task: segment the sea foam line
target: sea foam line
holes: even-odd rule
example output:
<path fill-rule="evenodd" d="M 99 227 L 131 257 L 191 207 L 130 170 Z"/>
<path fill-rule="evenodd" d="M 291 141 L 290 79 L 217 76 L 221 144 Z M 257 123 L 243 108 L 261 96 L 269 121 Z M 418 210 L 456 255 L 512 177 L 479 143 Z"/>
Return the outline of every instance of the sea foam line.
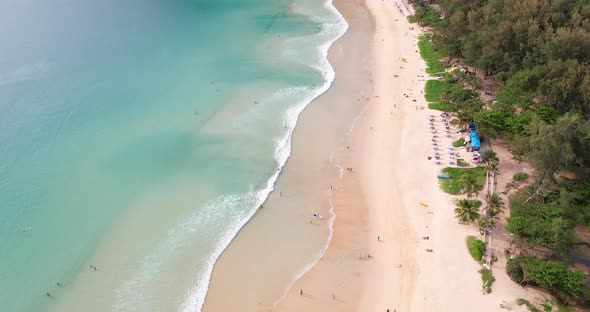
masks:
<path fill-rule="evenodd" d="M 335 78 L 335 72 L 328 60 L 328 52 L 331 45 L 343 35 L 348 29 L 349 25 L 333 4 L 331 0 L 324 1 L 323 7 L 337 17 L 337 21 L 334 22 L 334 26 L 341 26 L 336 36 L 330 41 L 319 47 L 320 52 L 323 57 L 322 67 L 316 68 L 324 73 L 324 77 L 329 79 L 324 86 L 326 88 L 320 93 L 316 97 L 324 93 L 331 85 Z M 328 238 L 318 253 L 313 257 L 311 261 L 304 266 L 300 271 L 296 273 L 294 277 L 286 287 L 281 295 L 273 304 L 273 310 L 279 302 L 286 298 L 288 292 L 297 281 L 317 264 L 324 256 L 328 249 L 333 237 L 333 229 L 336 216 L 334 211 L 333 194 L 331 188 L 328 192 L 329 203 L 330 207 L 329 211 L 330 217 L 328 221 L 328 225 L 329 233 Z M 330 162 L 339 169 L 339 178 L 341 178 L 343 174 L 343 168 L 338 164 L 333 162 L 333 153 L 330 158 Z M 356 121 L 354 121 L 353 128 L 356 123 Z M 312 13 L 304 13 L 308 15 Z"/>
<path fill-rule="evenodd" d="M 334 209 L 333 196 L 333 192 L 331 189 L 328 191 L 329 207 L 329 214 L 330 216 L 328 222 L 329 235 L 326 241 L 319 252 L 313 257 L 313 259 L 302 268 L 289 283 L 281 295 L 273 304 L 273 311 L 279 303 L 287 297 L 289 291 L 298 280 L 310 270 L 323 258 L 327 251 L 329 247 L 333 237 L 333 232 L 334 224 L 336 217 Z M 343 168 L 337 164 L 333 164 L 341 169 Z"/>
<path fill-rule="evenodd" d="M 292 135 L 300 115 L 307 106 L 316 98 L 328 90 L 335 78 L 335 73 L 327 58 L 328 50 L 332 44 L 346 32 L 348 25 L 342 16 L 335 8 L 330 1 L 326 1 L 323 5 L 327 12 L 336 18 L 331 21 L 320 20 L 312 14 L 318 13 L 313 8 L 307 12 L 294 7 L 294 11 L 307 15 L 312 19 L 323 24 L 322 31 L 309 39 L 319 36 L 326 41 L 316 49 L 320 57 L 316 60 L 316 64 L 304 64 L 321 72 L 324 81 L 322 85 L 311 88 L 298 87 L 285 89 L 279 92 L 294 92 L 307 91 L 307 96 L 303 97 L 297 104 L 289 108 L 283 116 L 285 126 L 287 130 L 283 136 L 276 139 L 277 144 L 274 151 L 274 157 L 278 164 L 278 170 L 268 179 L 264 188 L 254 192 L 222 196 L 207 204 L 204 209 L 192 215 L 188 221 L 175 227 L 169 231 L 166 239 L 159 244 L 153 252 L 142 261 L 138 274 L 118 291 L 119 303 L 113 306 L 113 310 L 120 311 L 126 311 L 138 309 L 145 303 L 143 299 L 143 289 L 154 279 L 161 267 L 167 261 L 162 256 L 167 257 L 176 249 L 188 242 L 194 230 L 200 224 L 216 217 L 216 207 L 238 205 L 245 202 L 249 203 L 249 209 L 243 212 L 236 222 L 224 232 L 213 250 L 204 261 L 204 268 L 195 278 L 193 285 L 187 292 L 185 299 L 178 309 L 183 312 L 194 312 L 201 311 L 206 297 L 212 274 L 213 269 L 220 256 L 244 225 L 249 221 L 271 193 L 283 167 L 291 154 L 291 145 Z M 297 276 L 293 283 L 309 270 L 325 253 L 331 241 L 335 216 L 333 209 L 332 196 L 330 191 L 330 205 L 329 238 L 321 250 L 314 258 Z M 130 294 L 134 294 L 134 300 L 130 300 Z"/>
<path fill-rule="evenodd" d="M 285 125 L 288 130 L 283 137 L 277 140 L 277 146 L 275 150 L 275 158 L 279 164 L 277 172 L 268 180 L 265 188 L 257 192 L 257 202 L 252 207 L 247 216 L 233 227 L 224 237 L 217 246 L 216 250 L 209 257 L 205 271 L 205 279 L 193 286 L 189 291 L 186 299 L 181 306 L 181 312 L 194 312 L 201 311 L 205 300 L 214 266 L 222 252 L 226 249 L 242 227 L 249 221 L 256 212 L 258 207 L 263 204 L 274 189 L 274 186 L 283 167 L 291 154 L 291 145 L 292 135 L 300 115 L 311 102 L 329 89 L 335 78 L 335 72 L 328 60 L 328 51 L 331 45 L 347 31 L 349 25 L 333 5 L 331 0 L 326 0 L 322 6 L 337 19 L 329 24 L 323 20 L 318 21 L 323 22 L 322 35 L 333 30 L 332 37 L 317 48 L 322 57 L 319 64 L 306 64 L 321 72 L 325 83 L 317 88 L 310 89 L 311 93 L 296 105 L 287 110 L 284 117 Z M 329 238 L 318 255 L 301 271 L 297 275 L 289 287 L 319 261 L 326 251 L 331 241 L 335 216 L 330 191 L 330 205 Z M 314 20 L 319 20 L 310 12 L 298 12 L 307 15 Z"/>

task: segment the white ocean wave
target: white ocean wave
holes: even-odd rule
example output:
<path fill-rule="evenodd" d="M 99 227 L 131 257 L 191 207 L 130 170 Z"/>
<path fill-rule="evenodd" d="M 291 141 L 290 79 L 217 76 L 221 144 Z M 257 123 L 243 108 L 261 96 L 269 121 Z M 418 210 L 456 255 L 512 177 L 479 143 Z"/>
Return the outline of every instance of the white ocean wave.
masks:
<path fill-rule="evenodd" d="M 144 258 L 135 276 L 117 291 L 119 302 L 112 308 L 116 311 L 138 311 L 148 310 L 144 296 L 145 289 L 163 268 L 168 258 L 173 256 L 174 251 L 189 243 L 199 225 L 221 219 L 228 220 L 227 215 L 220 215 L 222 211 L 241 211 L 240 215 L 232 218 L 233 223 L 224 229 L 213 250 L 204 261 L 204 267 L 194 279 L 193 286 L 188 290 L 184 300 L 178 310 L 184 312 L 192 312 L 201 311 L 206 297 L 212 273 L 215 263 L 243 226 L 250 220 L 272 191 L 283 167 L 291 154 L 291 145 L 292 135 L 300 115 L 313 100 L 328 90 L 335 78 L 335 73 L 327 58 L 330 46 L 347 31 L 348 24 L 330 1 L 324 1 L 322 15 L 318 15 L 317 6 L 296 6 L 292 8 L 296 13 L 306 15 L 322 25 L 322 31 L 314 35 L 289 39 L 293 43 L 304 41 L 308 43 L 319 43 L 312 59 L 297 58 L 299 62 L 316 70 L 322 75 L 323 84 L 312 87 L 292 87 L 281 90 L 271 96 L 294 98 L 298 98 L 297 102 L 288 108 L 282 117 L 286 131 L 275 139 L 276 144 L 274 156 L 278 166 L 273 175 L 268 179 L 264 188 L 245 194 L 238 194 L 223 196 L 201 208 L 185 222 L 176 226 L 168 232 L 167 236 L 150 255 Z M 335 216 L 330 191 L 330 204 L 329 237 L 322 249 L 293 279 L 293 283 L 312 267 L 325 253 L 331 239 Z M 227 209 L 239 205 L 241 209 Z M 243 205 L 249 206 L 245 211 Z"/>

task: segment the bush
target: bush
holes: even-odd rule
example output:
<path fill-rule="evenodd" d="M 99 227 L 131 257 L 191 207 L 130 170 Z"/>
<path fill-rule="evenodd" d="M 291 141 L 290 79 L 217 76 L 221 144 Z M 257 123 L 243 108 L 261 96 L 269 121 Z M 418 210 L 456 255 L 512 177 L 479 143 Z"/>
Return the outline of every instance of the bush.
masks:
<path fill-rule="evenodd" d="M 453 112 L 454 110 L 454 109 L 451 105 L 439 103 L 429 103 L 428 106 L 429 109 L 442 111 L 445 112 Z"/>
<path fill-rule="evenodd" d="M 482 282 L 482 286 L 485 291 L 487 294 L 491 293 L 492 289 L 492 285 L 495 281 L 495 279 L 492 273 L 492 271 L 486 268 L 484 268 L 479 271 L 480 275 L 481 273 Z"/>
<path fill-rule="evenodd" d="M 518 298 L 520 299 L 517 299 L 517 304 L 520 305 L 526 305 L 529 311 L 532 312 L 542 312 L 531 303 L 527 300 L 522 298 Z"/>
<path fill-rule="evenodd" d="M 435 27 L 441 24 L 442 20 L 438 12 L 429 5 L 429 4 L 422 0 L 416 0 L 413 4 L 415 11 L 414 15 L 416 19 L 420 24 L 424 26 Z"/>
<path fill-rule="evenodd" d="M 528 285 L 537 286 L 549 291 L 559 299 L 566 302 L 579 302 L 583 299 L 584 293 L 584 284 L 586 280 L 586 273 L 577 269 L 570 269 L 560 262 L 554 261 L 545 261 L 534 257 L 526 256 L 519 256 L 508 261 L 507 273 L 514 281 L 524 285 Z"/>
<path fill-rule="evenodd" d="M 413 15 L 408 15 L 407 18 L 408 22 L 411 23 L 416 23 L 417 21 L 416 17 Z"/>
<path fill-rule="evenodd" d="M 516 173 L 513 177 L 514 181 L 524 181 L 528 179 L 528 174 L 523 172 L 518 172 L 520 173 Z"/>
<path fill-rule="evenodd" d="M 431 41 L 432 35 L 426 34 L 419 37 L 418 45 L 420 52 L 421 57 L 426 61 L 427 67 L 426 72 L 433 76 L 436 76 L 444 73 L 446 67 L 443 63 L 439 61 L 444 55 L 438 51 L 434 50 Z"/>
<path fill-rule="evenodd" d="M 461 187 L 459 181 L 463 175 L 463 174 L 468 173 L 474 174 L 478 180 L 478 184 L 482 186 L 479 190 L 480 192 L 483 188 L 483 185 L 485 181 L 486 173 L 486 167 L 468 168 L 463 168 L 445 167 L 441 172 L 445 174 L 449 174 L 451 177 L 451 179 L 440 180 L 440 185 L 442 190 L 452 195 L 457 195 L 461 194 Z"/>
<path fill-rule="evenodd" d="M 438 102 L 441 98 L 443 93 L 444 93 L 446 86 L 444 81 L 434 80 L 427 80 L 425 86 L 425 95 L 424 93 L 425 99 L 429 102 Z"/>
<path fill-rule="evenodd" d="M 481 262 L 483 258 L 485 250 L 485 243 L 482 241 L 473 236 L 468 236 L 466 240 L 467 247 L 473 259 L 478 262 Z"/>
<path fill-rule="evenodd" d="M 572 243 L 574 235 L 572 229 L 573 221 L 569 219 L 565 208 L 557 205 L 549 204 L 525 204 L 513 202 L 511 210 L 511 215 L 508 219 L 507 230 L 518 238 L 525 240 L 527 242 L 539 245 L 550 249 L 559 254 L 565 255 Z"/>
<path fill-rule="evenodd" d="M 522 284 L 524 280 L 524 274 L 521 267 L 519 262 L 518 257 L 517 258 L 509 259 L 507 263 L 507 274 L 515 283 Z"/>
<path fill-rule="evenodd" d="M 457 165 L 460 167 L 468 167 L 471 165 L 468 162 L 463 159 L 457 159 Z"/>
<path fill-rule="evenodd" d="M 459 147 L 465 146 L 466 144 L 463 138 L 461 138 L 458 140 L 453 142 L 452 144 L 453 146 L 458 148 Z"/>

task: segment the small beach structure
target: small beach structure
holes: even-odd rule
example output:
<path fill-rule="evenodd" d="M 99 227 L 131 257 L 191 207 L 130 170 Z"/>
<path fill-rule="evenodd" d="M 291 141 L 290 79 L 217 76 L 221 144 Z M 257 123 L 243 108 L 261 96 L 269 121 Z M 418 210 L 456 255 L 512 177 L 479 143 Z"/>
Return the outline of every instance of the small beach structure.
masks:
<path fill-rule="evenodd" d="M 470 133 L 470 149 L 473 151 L 479 151 L 480 149 L 480 139 L 477 133 L 475 124 L 474 123 L 470 123 L 469 127 Z"/>

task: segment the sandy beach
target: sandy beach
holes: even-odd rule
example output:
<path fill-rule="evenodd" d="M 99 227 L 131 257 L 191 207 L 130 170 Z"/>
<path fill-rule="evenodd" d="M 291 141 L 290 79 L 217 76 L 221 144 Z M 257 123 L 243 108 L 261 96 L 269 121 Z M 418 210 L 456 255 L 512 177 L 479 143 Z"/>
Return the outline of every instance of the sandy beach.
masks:
<path fill-rule="evenodd" d="M 349 30 L 329 49 L 329 59 L 336 73 L 336 79 L 330 89 L 303 112 L 293 137 L 293 153 L 265 206 L 242 230 L 216 264 L 204 307 L 206 311 L 388 311 L 498 311 L 503 306 L 515 311 L 526 311 L 514 303 L 517 298 L 530 297 L 529 291 L 510 282 L 501 261 L 492 269 L 496 280 L 491 294 L 484 295 L 479 271 L 482 267 L 470 257 L 464 241 L 468 235 L 480 235 L 475 226 L 458 224 L 454 216 L 454 198 L 440 190 L 436 174 L 451 161 L 445 154 L 440 165 L 427 158 L 433 154 L 429 121 L 433 117 L 439 122 L 441 112 L 429 110 L 423 94 L 426 79 L 425 64 L 419 55 L 417 41 L 422 29 L 405 18 L 411 13 L 409 6 L 401 1 L 364 0 L 338 0 L 333 3 L 349 24 Z M 315 221 L 310 217 L 314 212 L 329 217 Z M 452 138 L 445 138 L 438 144 L 451 146 Z M 322 244 L 328 240 L 329 244 L 324 254 Z M 331 239 L 329 221 L 333 221 Z"/>
<path fill-rule="evenodd" d="M 427 125 L 430 113 L 440 118 L 440 112 L 419 108 L 427 105 L 422 95 L 425 82 L 425 65 L 417 50 L 417 37 L 421 32 L 416 25 L 410 25 L 405 16 L 409 14 L 407 7 L 399 1 L 366 0 L 366 4 L 374 18 L 375 30 L 371 52 L 375 60 L 372 77 L 374 91 L 365 114 L 349 137 L 346 145 L 351 148 L 341 149 L 338 155 L 352 171 L 347 173 L 337 187 L 335 198 L 335 214 L 334 236 L 326 254 L 319 263 L 293 285 L 287 297 L 279 303 L 277 311 L 402 311 L 499 311 L 502 305 L 516 311 L 527 311 L 514 303 L 515 299 L 528 296 L 528 291 L 512 283 L 501 266 L 495 266 L 493 270 L 496 280 L 491 294 L 483 295 L 478 264 L 472 260 L 465 245 L 466 235 L 478 235 L 475 226 L 459 225 L 454 217 L 453 197 L 440 190 L 436 176 L 441 168 L 427 157 L 431 156 L 430 135 Z M 343 0 L 334 4 L 340 9 L 347 5 Z"/>
<path fill-rule="evenodd" d="M 569 92 L 519 85 L 520 78 L 548 72 L 554 76 L 537 78 L 538 85 L 573 81 L 565 75 L 573 71 L 581 78 L 590 56 L 567 52 L 587 43 L 579 5 L 544 6 L 489 2 L 475 8 L 458 1 L 443 6 L 426 0 L 425 15 L 412 18 L 433 26 L 432 49 L 457 51 L 429 71 L 417 48 L 421 36 L 432 30 L 411 22 L 413 0 L 326 0 L 157 2 L 107 0 L 99 3 L 62 1 L 31 12 L 28 1 L 15 2 L 6 18 L 8 47 L 2 55 L 0 102 L 6 103 L 1 115 L 0 196 L 6 209 L 0 210 L 0 245 L 11 252 L 0 258 L 0 311 L 80 311 L 285 312 L 528 311 L 520 297 L 539 307 L 549 302 L 580 303 L 582 276 L 564 269 L 577 264 L 576 254 L 565 257 L 566 248 L 587 249 L 573 234 L 589 234 L 580 226 L 569 232 L 568 226 L 586 221 L 583 170 L 588 162 L 583 151 L 587 118 L 583 84 L 571 84 Z M 549 11 L 551 19 L 539 19 L 539 40 L 496 31 L 506 25 L 520 25 Z M 443 92 L 437 107 L 458 110 L 457 115 L 429 109 L 424 94 L 433 81 L 434 93 Z M 463 191 L 481 202 L 481 209 L 456 203 Z M 466 147 L 456 141 L 470 136 L 466 123 L 483 137 L 480 152 L 473 131 Z M 453 26 L 463 9 L 470 12 L 465 31 Z M 510 261 L 511 277 L 530 288 L 517 286 L 506 274 L 507 257 L 532 255 Z M 472 25 L 493 10 L 494 20 L 480 27 Z M 483 240 L 476 250 L 465 243 L 470 235 Z M 546 141 L 565 154 L 542 153 Z M 483 189 L 459 176 L 485 180 Z M 524 161 L 511 152 L 517 143 L 522 148 Z M 553 43 L 571 39 L 566 49 L 556 49 Z M 521 89 L 524 96 L 508 101 L 505 97 Z M 499 41 L 514 43 L 497 45 L 487 39 L 492 32 Z M 472 171 L 445 167 L 481 166 Z M 518 208 L 510 220 L 510 204 Z M 561 126 L 571 135 L 561 138 Z M 501 51 L 490 60 L 488 51 Z M 467 65 L 486 64 L 482 70 Z M 455 59 L 458 53 L 474 57 Z M 560 263 L 542 263 L 560 257 Z"/>
<path fill-rule="evenodd" d="M 336 78 L 329 89 L 309 105 L 301 115 L 293 135 L 291 156 L 284 167 L 272 193 L 259 211 L 242 229 L 216 263 L 203 311 L 270 311 L 286 293 L 292 283 L 318 261 L 327 247 L 333 219 L 332 207 L 336 205 L 335 200 L 345 200 L 335 195 L 342 193 L 336 186 L 342 174 L 346 172 L 342 156 L 349 156 L 339 152 L 344 148 L 349 133 L 367 106 L 368 98 L 372 94 L 371 73 L 374 58 L 366 52 L 371 43 L 373 28 L 368 10 L 357 0 L 346 0 L 346 10 L 340 10 L 350 25 L 347 32 L 329 48 L 329 60 L 336 73 Z M 364 245 L 365 239 L 357 235 L 357 227 L 351 229 L 358 246 Z M 323 218 L 313 218 L 313 213 L 319 213 Z M 356 258 L 351 257 L 351 263 L 357 263 Z M 232 300 L 227 300 L 230 293 Z"/>

